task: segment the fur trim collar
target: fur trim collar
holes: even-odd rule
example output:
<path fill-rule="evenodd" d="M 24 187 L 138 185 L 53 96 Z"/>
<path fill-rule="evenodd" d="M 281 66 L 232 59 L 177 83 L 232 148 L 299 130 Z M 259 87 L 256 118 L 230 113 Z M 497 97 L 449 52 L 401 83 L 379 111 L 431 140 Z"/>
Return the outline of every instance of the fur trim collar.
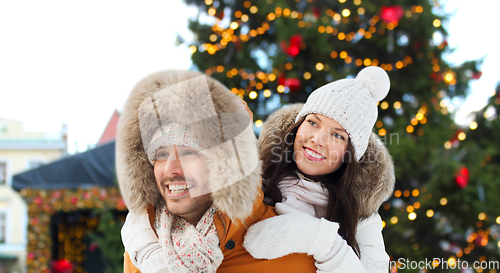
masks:
<path fill-rule="evenodd" d="M 359 203 L 360 215 L 360 219 L 365 219 L 377 212 L 382 203 L 390 197 L 394 189 L 395 180 L 394 165 L 392 158 L 387 149 L 378 136 L 373 132 L 370 137 L 368 146 L 366 151 L 360 162 L 362 170 L 360 175 L 356 178 L 356 197 Z M 259 142 L 262 158 L 271 153 L 276 144 L 277 138 L 283 139 L 284 134 L 290 126 L 294 124 L 295 118 L 304 104 L 299 103 L 287 106 L 274 112 L 266 121 L 262 127 Z"/>
<path fill-rule="evenodd" d="M 206 140 L 211 144 L 217 143 L 218 149 L 205 149 L 208 168 L 208 180 L 213 191 L 212 196 L 214 206 L 233 219 L 244 220 L 252 213 L 254 202 L 258 196 L 261 184 L 261 168 L 257 148 L 257 141 L 253 132 L 252 122 L 243 101 L 228 90 L 225 86 L 213 79 L 197 72 L 176 70 L 169 70 L 150 75 L 139 82 L 129 95 L 119 122 L 116 143 L 116 164 L 119 186 L 127 206 L 131 210 L 144 208 L 151 204 L 157 204 L 162 200 L 156 184 L 152 166 L 149 162 L 144 147 L 149 145 L 151 138 L 161 123 L 176 121 L 188 122 L 198 120 L 192 126 L 202 141 Z M 213 105 L 210 111 L 198 104 L 199 100 L 193 90 L 200 89 L 203 84 L 209 92 Z M 152 120 L 157 122 L 143 122 Z M 233 128 L 239 128 L 236 132 Z"/>

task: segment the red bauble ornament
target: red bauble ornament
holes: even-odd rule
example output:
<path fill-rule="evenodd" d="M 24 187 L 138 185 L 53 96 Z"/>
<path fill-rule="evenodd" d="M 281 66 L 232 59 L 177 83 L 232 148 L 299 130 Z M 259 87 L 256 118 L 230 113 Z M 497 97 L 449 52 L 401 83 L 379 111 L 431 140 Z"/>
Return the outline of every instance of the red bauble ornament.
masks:
<path fill-rule="evenodd" d="M 476 72 L 478 73 L 473 73 L 471 78 L 475 80 L 481 79 L 479 78 L 482 76 L 482 72 L 480 71 Z"/>
<path fill-rule="evenodd" d="M 290 56 L 293 57 L 297 56 L 300 51 L 300 46 L 303 40 L 301 35 L 300 34 L 296 34 L 291 37 L 288 45 L 285 41 L 281 41 L 280 44 L 280 46 L 285 53 Z"/>
<path fill-rule="evenodd" d="M 442 82 L 443 79 L 442 74 L 438 74 L 434 72 L 432 72 L 431 71 L 430 76 L 434 81 L 434 82 L 438 83 Z"/>
<path fill-rule="evenodd" d="M 399 5 L 396 5 L 392 6 L 382 6 L 381 9 L 380 14 L 380 18 L 387 23 L 394 23 L 399 22 L 399 21 L 402 17 L 404 13 L 404 12 L 403 8 Z"/>
<path fill-rule="evenodd" d="M 292 57 L 293 57 L 297 56 L 300 51 L 299 47 L 295 45 L 292 45 L 288 47 L 285 52 L 286 52 L 286 54 Z"/>
<path fill-rule="evenodd" d="M 297 34 L 293 35 L 290 39 L 290 45 L 293 45 L 300 46 L 301 42 L 302 44 L 303 39 L 301 35 L 300 34 Z"/>
<path fill-rule="evenodd" d="M 224 11 L 221 11 L 220 13 L 216 15 L 217 18 L 221 20 L 224 18 Z"/>
<path fill-rule="evenodd" d="M 318 19 L 320 17 L 320 13 L 319 8 L 315 7 L 313 7 L 312 10 L 312 12 L 315 18 Z"/>
<path fill-rule="evenodd" d="M 457 174 L 456 180 L 456 184 L 462 189 L 466 187 L 468 183 L 469 177 L 469 172 L 467 168 L 463 167 L 462 166 Z"/>
<path fill-rule="evenodd" d="M 284 85 L 285 79 L 286 78 L 282 75 L 280 75 L 277 80 L 278 85 Z"/>
<path fill-rule="evenodd" d="M 436 83 L 439 83 L 443 81 L 443 78 L 442 73 L 440 73 L 436 75 L 435 79 L 434 79 Z"/>
<path fill-rule="evenodd" d="M 294 92 L 298 91 L 301 87 L 301 83 L 299 79 L 297 78 L 286 78 L 284 82 L 284 86 L 288 87 L 290 91 L 290 92 Z"/>
<path fill-rule="evenodd" d="M 62 260 L 57 260 L 52 262 L 52 266 L 53 272 L 58 273 L 71 273 L 73 270 L 73 266 L 69 261 L 65 259 L 60 259 Z"/>

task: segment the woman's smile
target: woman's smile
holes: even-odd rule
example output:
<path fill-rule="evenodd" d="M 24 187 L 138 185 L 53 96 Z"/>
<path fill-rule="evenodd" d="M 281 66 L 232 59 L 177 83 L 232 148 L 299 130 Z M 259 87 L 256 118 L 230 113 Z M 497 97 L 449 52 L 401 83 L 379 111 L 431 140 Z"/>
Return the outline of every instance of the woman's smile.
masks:
<path fill-rule="evenodd" d="M 319 153 L 307 147 L 303 147 L 303 150 L 306 158 L 312 161 L 322 161 L 326 159 L 326 157 L 325 157 Z"/>

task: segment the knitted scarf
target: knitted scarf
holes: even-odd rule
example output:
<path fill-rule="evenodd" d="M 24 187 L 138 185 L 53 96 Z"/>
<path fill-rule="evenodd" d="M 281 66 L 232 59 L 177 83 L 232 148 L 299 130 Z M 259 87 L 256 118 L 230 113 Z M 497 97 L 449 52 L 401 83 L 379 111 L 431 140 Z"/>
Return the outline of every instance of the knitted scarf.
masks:
<path fill-rule="evenodd" d="M 163 254 L 167 262 L 170 266 L 171 272 L 200 272 L 211 273 L 216 271 L 223 259 L 223 254 L 219 246 L 219 237 L 214 223 L 213 218 L 217 210 L 212 206 L 201 218 L 196 227 L 190 224 L 182 218 L 169 213 L 165 204 L 156 210 L 156 217 L 155 224 Z"/>
<path fill-rule="evenodd" d="M 299 173 L 299 180 L 291 178 L 286 178 L 278 182 L 278 188 L 281 192 L 282 196 L 282 203 L 301 211 L 309 214 L 318 218 L 326 217 L 328 201 L 328 191 L 320 185 L 321 183 L 310 180 Z"/>

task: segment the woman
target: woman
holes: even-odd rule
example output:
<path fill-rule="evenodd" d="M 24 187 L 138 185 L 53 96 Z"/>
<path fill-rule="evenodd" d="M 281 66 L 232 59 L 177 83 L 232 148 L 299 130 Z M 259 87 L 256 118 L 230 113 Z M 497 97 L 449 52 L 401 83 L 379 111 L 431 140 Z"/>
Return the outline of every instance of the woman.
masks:
<path fill-rule="evenodd" d="M 362 70 L 355 79 L 340 80 L 326 85 L 314 91 L 309 97 L 305 105 L 297 105 L 280 110 L 271 116 L 263 128 L 260 140 L 264 170 L 263 174 L 266 195 L 281 215 L 255 224 L 249 228 L 245 240 L 245 247 L 253 257 L 271 259 L 294 253 L 307 253 L 314 256 L 318 272 L 387 272 L 388 259 L 381 234 L 382 222 L 377 212 L 380 205 L 392 193 L 394 181 L 393 163 L 386 149 L 372 132 L 377 116 L 377 103 L 387 95 L 390 83 L 386 72 L 377 67 L 369 67 Z"/>

